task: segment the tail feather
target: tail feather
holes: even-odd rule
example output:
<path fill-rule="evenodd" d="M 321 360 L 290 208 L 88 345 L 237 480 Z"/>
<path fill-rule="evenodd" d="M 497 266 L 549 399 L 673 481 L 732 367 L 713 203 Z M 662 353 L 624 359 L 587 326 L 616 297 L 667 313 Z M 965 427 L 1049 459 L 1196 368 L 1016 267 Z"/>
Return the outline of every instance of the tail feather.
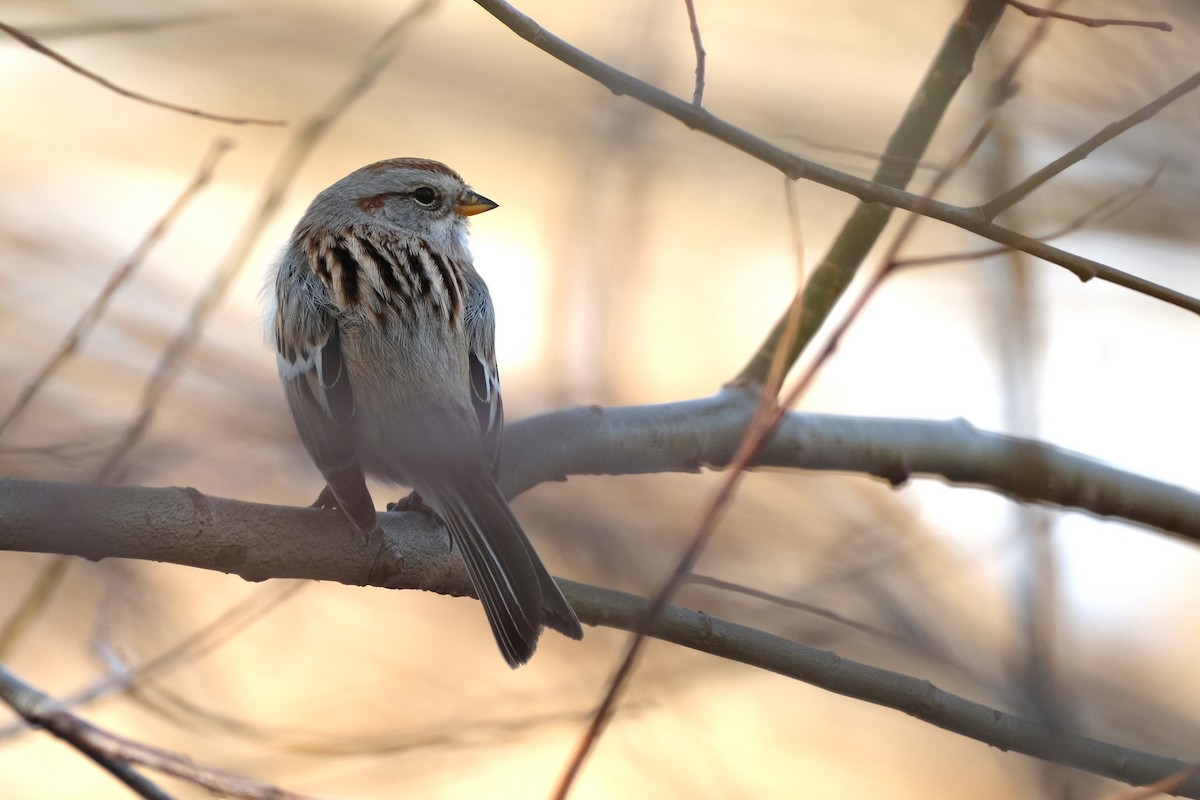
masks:
<path fill-rule="evenodd" d="M 533 656 L 543 625 L 548 626 L 572 638 L 582 638 L 582 630 L 575 614 L 533 549 L 492 478 L 482 464 L 478 476 L 470 477 L 457 470 L 453 480 L 437 481 L 436 486 L 414 487 L 445 522 L 454 543 L 461 552 L 473 585 L 483 605 L 497 642 L 507 662 L 514 668 L 528 661 Z"/>

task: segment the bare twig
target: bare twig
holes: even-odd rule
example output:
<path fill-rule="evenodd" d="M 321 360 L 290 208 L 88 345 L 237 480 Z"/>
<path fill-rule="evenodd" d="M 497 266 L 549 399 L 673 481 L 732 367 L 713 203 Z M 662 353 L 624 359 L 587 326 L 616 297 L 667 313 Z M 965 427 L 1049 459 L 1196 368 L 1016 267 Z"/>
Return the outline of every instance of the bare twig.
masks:
<path fill-rule="evenodd" d="M 163 215 L 146 234 L 134 250 L 110 276 L 96 297 L 82 313 L 41 368 L 22 389 L 14 403 L 0 419 L 0 435 L 23 412 L 45 383 L 76 351 L 105 313 L 113 296 L 135 273 L 151 250 L 156 246 L 195 195 L 210 181 L 217 162 L 233 144 L 231 140 L 220 138 L 213 143 L 190 182 Z"/>
<path fill-rule="evenodd" d="M 748 586 L 693 572 L 684 579 L 686 583 L 699 586 L 704 586 L 761 600 L 782 607 L 798 610 L 874 637 L 905 645 L 908 641 L 888 631 L 850 618 L 825 608 L 764 591 Z"/>
<path fill-rule="evenodd" d="M 989 221 L 1024 198 L 1071 166 L 1086 158 L 1098 148 L 1140 123 L 1148 120 L 1178 99 L 1200 87 L 1200 72 L 1197 72 L 1150 103 L 1105 128 L 1067 153 L 1043 167 L 1021 183 L 981 206 L 979 210 Z"/>
<path fill-rule="evenodd" d="M 307 796 L 262 783 L 234 773 L 199 764 L 184 756 L 117 736 L 87 722 L 71 713 L 53 698 L 27 684 L 0 664 L 0 696 L 16 711 L 31 724 L 40 726 L 73 746 L 108 769 L 144 797 L 169 800 L 169 796 L 130 768 L 129 764 L 137 764 L 190 782 L 215 793 L 250 800 L 310 800 Z"/>
<path fill-rule="evenodd" d="M 418 0 L 391 25 L 366 53 L 358 68 L 320 111 L 300 127 L 277 164 L 258 206 L 218 268 L 210 283 L 194 304 L 188 317 L 161 357 L 143 391 L 137 414 L 100 469 L 97 480 L 104 481 L 113 480 L 129 452 L 141 439 L 152 422 L 162 398 L 178 376 L 183 363 L 244 264 L 259 236 L 282 202 L 298 169 L 318 141 L 342 113 L 371 86 L 396 53 L 403 35 L 411 25 L 433 9 L 438 0 Z"/>
<path fill-rule="evenodd" d="M 1158 21 L 1125 20 L 1085 17 L 1064 13 L 1053 8 L 1043 9 L 1020 0 L 1005 0 L 1008 4 L 1029 16 L 1045 19 L 1058 19 L 1078 23 L 1091 28 L 1097 28 L 1109 26 L 1123 26 L 1151 28 L 1169 32 L 1173 31 L 1173 26 L 1166 22 Z"/>
<path fill-rule="evenodd" d="M 977 208 L 967 208 L 936 201 L 923 201 L 921 196 L 835 170 L 813 161 L 801 158 L 721 119 L 704 110 L 616 69 L 560 39 L 502 0 L 474 0 L 479 5 L 520 36 L 564 63 L 596 80 L 617 94 L 628 95 L 779 170 L 791 178 L 811 180 L 849 194 L 869 204 L 875 204 L 912 211 L 920 208 L 922 214 L 1066 268 L 1084 281 L 1096 278 L 1119 285 L 1200 315 L 1200 299 L 1159 285 L 1093 260 L 1059 249 L 986 220 Z M 747 367 L 742 376 L 750 380 L 765 373 L 770 357 L 764 354 L 761 364 Z M 917 162 L 895 159 L 891 163 L 900 164 Z"/>
<path fill-rule="evenodd" d="M 147 800 L 171 800 L 171 797 L 146 778 L 135 771 L 128 763 L 113 756 L 78 734 L 77 727 L 69 724 L 58 715 L 54 700 L 19 679 L 0 664 L 0 697 L 23 719 L 31 726 L 42 727 L 74 747 L 138 795 Z"/>
<path fill-rule="evenodd" d="M 1093 224 L 1104 222 L 1138 202 L 1158 180 L 1165 168 L 1165 164 L 1161 163 L 1155 172 L 1139 185 L 1115 193 L 1053 231 L 1038 237 L 1042 241 L 1052 241 Z M 896 267 L 926 266 L 988 258 L 1013 252 L 1009 247 L 994 247 L 956 253 L 901 258 L 896 261 Z"/>
<path fill-rule="evenodd" d="M 695 80 L 692 101 L 697 107 L 701 106 L 705 84 L 706 53 L 701 40 L 701 34 L 695 8 L 695 0 L 684 0 L 688 15 L 690 28 L 695 54 L 696 63 L 695 72 Z"/>
<path fill-rule="evenodd" d="M 286 124 L 281 120 L 270 120 L 214 114 L 197 109 L 155 99 L 143 94 L 118 86 L 105 78 L 71 61 L 21 30 L 0 21 L 0 29 L 28 47 L 50 58 L 80 75 L 124 97 L 154 106 L 209 120 L 239 125 L 248 124 L 278 126 Z"/>

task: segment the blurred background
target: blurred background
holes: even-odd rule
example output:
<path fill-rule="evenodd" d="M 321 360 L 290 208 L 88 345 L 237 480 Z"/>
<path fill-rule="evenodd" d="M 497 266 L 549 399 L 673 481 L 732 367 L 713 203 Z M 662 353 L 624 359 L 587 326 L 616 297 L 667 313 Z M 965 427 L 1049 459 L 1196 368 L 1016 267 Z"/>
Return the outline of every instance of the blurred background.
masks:
<path fill-rule="evenodd" d="M 708 396 L 736 374 L 781 312 L 799 280 L 782 178 L 770 168 L 601 87 L 525 43 L 472 3 L 446 0 L 413 24 L 373 86 L 337 119 L 308 155 L 117 479 L 263 502 L 307 505 L 322 486 L 298 441 L 261 333 L 260 289 L 268 266 L 314 193 L 361 165 L 397 155 L 446 161 L 500 208 L 474 220 L 473 249 L 499 309 L 499 354 L 510 420 L 576 403 L 635 404 Z M 0 42 L 0 409 L 5 410 L 107 280 L 186 185 L 216 137 L 234 140 L 211 182 L 179 216 L 85 344 L 0 438 L 0 475 L 34 479 L 92 481 L 132 418 L 156 362 L 245 229 L 290 141 L 353 77 L 373 43 L 407 7 L 404 3 L 11 0 L 1 19 L 123 87 L 206 111 L 288 121 L 287 127 L 228 126 L 120 98 L 9 39 Z M 529 667 L 508 671 L 474 602 L 417 593 L 244 580 L 157 563 L 71 563 L 60 589 L 4 655 L 7 666 L 45 690 L 65 696 L 164 654 L 235 609 L 219 637 L 83 712 L 113 731 L 296 790 L 331 797 L 546 797 L 624 647 L 625 634 L 596 628 L 579 645 L 548 633 Z M 750 475 L 697 572 L 806 604 L 836 618 L 703 585 L 685 586 L 678 602 L 924 679 L 980 702 L 1184 760 L 1199 758 L 1197 552 L 1158 534 L 1073 514 L 1022 508 L 985 493 L 920 480 L 899 490 L 859 476 L 776 472 Z M 1182 310 L 1039 262 L 1002 257 L 907 269 L 885 283 L 802 402 L 802 411 L 968 420 L 982 428 L 1033 436 L 1155 478 L 1199 490 L 1197 320 Z M 575 797 L 1099 797 L 1121 787 L 971 742 L 902 715 L 657 642 L 649 647 L 625 705 L 584 773 Z M 715 114 L 802 155 L 866 177 L 962 3 L 695 0 L 708 57 L 705 106 Z M 1175 31 L 1057 24 L 1023 71 L 995 135 L 942 195 L 958 204 L 980 203 L 1192 74 L 1200 51 L 1200 8 L 1192 3 L 1076 1 L 1065 9 L 1085 16 L 1169 20 Z M 1029 235 L 1047 234 L 1160 177 L 1119 214 L 1095 215 L 1055 244 L 1184 292 L 1200 296 L 1200 98 L 1189 96 L 1065 173 L 1001 219 Z M 710 474 L 577 479 L 532 490 L 513 506 L 555 574 L 646 594 L 671 567 L 718 478 Z M 519 7 L 566 40 L 681 97 L 691 97 L 694 58 L 684 3 L 638 0 L 586 4 L 525 0 Z M 19 798 L 128 796 L 106 775 L 49 736 L 0 730 L 0 796 Z M 1036 24 L 1010 8 L 942 128 L 913 189 L 921 190 L 979 124 L 991 83 Z M 832 242 L 853 200 L 813 184 L 796 186 L 806 267 Z M 0 624 L 25 598 L 50 556 L 0 553 Z M 946 254 L 987 246 L 960 231 L 924 221 L 906 255 Z M 184 798 L 204 793 L 163 779 Z"/>

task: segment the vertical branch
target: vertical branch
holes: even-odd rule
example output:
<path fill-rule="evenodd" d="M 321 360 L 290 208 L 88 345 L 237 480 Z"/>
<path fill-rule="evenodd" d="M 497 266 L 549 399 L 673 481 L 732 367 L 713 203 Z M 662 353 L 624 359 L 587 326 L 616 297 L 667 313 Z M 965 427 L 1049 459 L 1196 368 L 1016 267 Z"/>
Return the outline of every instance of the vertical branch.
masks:
<path fill-rule="evenodd" d="M 688 15 L 691 34 L 696 57 L 695 80 L 692 102 L 695 106 L 701 106 L 705 83 L 706 52 L 703 46 L 695 8 L 695 0 L 684 0 Z"/>

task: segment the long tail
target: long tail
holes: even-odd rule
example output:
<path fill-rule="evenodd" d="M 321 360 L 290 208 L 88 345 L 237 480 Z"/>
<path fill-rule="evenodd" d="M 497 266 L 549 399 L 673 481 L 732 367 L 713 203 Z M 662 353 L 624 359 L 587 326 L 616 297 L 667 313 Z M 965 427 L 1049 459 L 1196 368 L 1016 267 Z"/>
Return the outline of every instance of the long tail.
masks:
<path fill-rule="evenodd" d="M 581 639 L 583 634 L 578 618 L 534 550 L 492 478 L 482 464 L 476 475 L 464 475 L 462 470 L 456 471 L 453 480 L 437 480 L 435 484 L 415 487 L 421 496 L 445 522 L 454 543 L 462 553 L 473 585 L 483 605 L 499 647 L 507 662 L 514 668 L 527 662 L 533 655 L 543 626 L 547 626 L 573 639 Z"/>

